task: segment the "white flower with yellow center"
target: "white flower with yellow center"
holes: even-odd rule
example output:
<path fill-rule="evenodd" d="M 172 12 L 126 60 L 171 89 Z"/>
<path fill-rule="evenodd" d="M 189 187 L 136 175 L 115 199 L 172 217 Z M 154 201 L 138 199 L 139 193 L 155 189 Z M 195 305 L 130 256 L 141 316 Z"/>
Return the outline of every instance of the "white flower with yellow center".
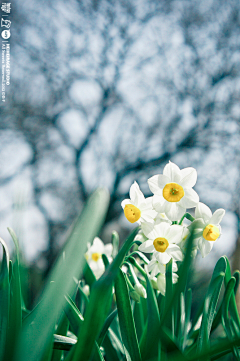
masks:
<path fill-rule="evenodd" d="M 85 257 L 89 265 L 97 279 L 104 273 L 105 269 L 104 263 L 102 259 L 102 254 L 105 254 L 108 258 L 109 262 L 113 261 L 111 256 L 113 247 L 111 243 L 104 245 L 100 238 L 96 237 L 95 236 L 92 246 L 88 243 L 88 250 L 85 255 Z"/>
<path fill-rule="evenodd" d="M 182 237 L 182 226 L 178 225 L 171 225 L 166 222 L 162 222 L 158 224 L 154 224 L 147 222 L 141 224 L 142 231 L 147 236 L 148 240 L 141 244 L 138 249 L 142 252 L 149 253 L 153 253 L 158 262 L 162 264 L 167 264 L 172 257 L 176 261 L 181 261 L 183 257 L 182 252 L 177 244 L 181 241 Z"/>
<path fill-rule="evenodd" d="M 158 212 L 164 212 L 169 219 L 173 221 L 179 220 L 185 213 L 187 208 L 191 208 L 196 206 L 199 201 L 199 198 L 197 194 L 192 188 L 195 184 L 197 179 L 197 173 L 195 169 L 190 167 L 180 170 L 176 164 L 169 162 L 164 168 L 162 175 L 156 175 L 148 179 L 149 188 L 154 193 L 153 201 L 153 205 L 154 209 Z"/>
<path fill-rule="evenodd" d="M 138 222 L 139 224 L 143 222 L 153 222 L 153 219 L 156 217 L 157 213 L 153 208 L 152 203 L 152 197 L 145 198 L 138 185 L 136 181 L 131 185 L 130 190 L 130 199 L 126 199 L 122 201 L 121 205 L 124 211 L 125 216 L 130 223 L 133 223 Z"/>
<path fill-rule="evenodd" d="M 200 201 L 196 208 L 195 213 L 195 219 L 189 228 L 194 230 L 194 237 L 196 242 L 198 242 L 198 247 L 200 251 L 203 258 L 208 254 L 209 254 L 213 246 L 214 242 L 220 237 L 221 231 L 220 223 L 225 213 L 225 209 L 218 209 L 212 214 L 211 209 Z"/>

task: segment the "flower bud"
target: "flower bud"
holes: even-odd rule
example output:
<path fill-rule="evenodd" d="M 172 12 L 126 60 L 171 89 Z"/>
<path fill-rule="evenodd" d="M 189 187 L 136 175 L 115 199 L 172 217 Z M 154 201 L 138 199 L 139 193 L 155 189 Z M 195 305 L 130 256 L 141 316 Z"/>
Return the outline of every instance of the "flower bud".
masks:
<path fill-rule="evenodd" d="M 90 289 L 89 285 L 86 284 L 83 288 L 83 290 L 84 294 L 88 297 L 90 294 Z"/>
<path fill-rule="evenodd" d="M 134 288 L 135 290 L 139 295 L 140 296 L 144 298 L 147 298 L 147 295 L 146 290 L 139 282 L 135 284 Z"/>

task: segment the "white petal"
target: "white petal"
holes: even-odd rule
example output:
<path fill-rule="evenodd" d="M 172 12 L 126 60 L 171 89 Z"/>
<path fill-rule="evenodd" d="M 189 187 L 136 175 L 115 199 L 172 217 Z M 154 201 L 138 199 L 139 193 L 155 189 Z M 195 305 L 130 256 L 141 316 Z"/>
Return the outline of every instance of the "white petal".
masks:
<path fill-rule="evenodd" d="M 166 252 L 176 261 L 182 261 L 183 259 L 183 254 L 180 248 L 180 247 L 175 244 L 170 244 L 167 249 Z"/>
<path fill-rule="evenodd" d="M 153 208 L 153 196 L 151 197 L 147 197 L 149 198 L 144 199 L 144 203 L 141 204 L 141 211 L 144 210 L 154 209 Z"/>
<path fill-rule="evenodd" d="M 148 240 L 146 241 L 139 246 L 138 250 L 145 253 L 152 253 L 155 249 L 154 245 L 153 244 L 153 240 Z"/>
<path fill-rule="evenodd" d="M 161 196 L 157 195 L 154 195 L 153 198 L 153 207 L 156 211 L 160 213 L 164 213 L 165 205 L 167 201 L 164 199 L 162 195 Z"/>
<path fill-rule="evenodd" d="M 182 240 L 183 228 L 181 225 L 171 225 L 168 230 L 166 234 L 166 237 L 169 243 L 178 243 Z"/>
<path fill-rule="evenodd" d="M 139 186 L 136 181 L 131 185 L 130 190 L 130 198 L 133 204 L 137 206 L 138 207 L 141 203 L 145 201 L 145 198 L 139 187 Z"/>
<path fill-rule="evenodd" d="M 198 244 L 199 249 L 203 258 L 207 256 L 210 252 L 213 246 L 213 243 L 215 242 L 210 242 L 205 239 L 202 237 L 201 237 Z"/>
<path fill-rule="evenodd" d="M 174 284 L 178 282 L 178 277 L 179 277 L 176 273 L 172 273 L 172 280 L 173 284 Z"/>
<path fill-rule="evenodd" d="M 162 237 L 166 238 L 165 237 L 168 232 L 170 226 L 169 223 L 165 222 L 160 222 L 162 223 L 159 223 L 154 226 L 154 229 L 156 232 L 157 235 L 158 233 L 158 237 Z"/>
<path fill-rule="evenodd" d="M 102 253 L 100 254 L 104 253 L 104 244 L 99 237 L 95 237 L 93 243 L 92 250 L 90 251 L 100 253 Z"/>
<path fill-rule="evenodd" d="M 166 184 L 171 182 L 171 180 L 168 176 L 164 175 L 159 175 L 158 178 L 158 184 L 159 188 L 163 189 L 164 188 Z"/>
<path fill-rule="evenodd" d="M 146 265 L 148 272 L 151 272 L 157 264 L 157 261 L 154 259 L 153 259 L 148 263 L 150 264 Z"/>
<path fill-rule="evenodd" d="M 127 204 L 132 204 L 131 200 L 130 199 L 126 199 L 122 201 L 121 204 L 122 208 L 124 209 Z"/>
<path fill-rule="evenodd" d="M 186 211 L 186 209 L 180 206 L 179 203 L 175 202 L 177 203 L 166 202 L 165 207 L 165 213 L 168 218 L 173 221 L 177 221 L 181 219 L 181 218 L 184 214 Z"/>
<path fill-rule="evenodd" d="M 162 252 L 156 252 L 155 255 L 156 259 L 161 263 L 163 264 L 167 264 L 170 260 L 173 257 L 166 252 L 160 253 Z"/>
<path fill-rule="evenodd" d="M 196 207 L 195 212 L 195 218 L 201 218 L 203 219 L 205 223 L 212 217 L 212 213 L 209 207 L 203 203 L 201 202 L 199 202 Z"/>
<path fill-rule="evenodd" d="M 141 223 L 141 229 L 144 235 L 149 238 L 153 238 L 150 236 L 149 236 L 152 232 L 154 228 L 154 224 L 149 222 L 145 222 Z"/>
<path fill-rule="evenodd" d="M 179 183 L 181 179 L 181 175 L 179 167 L 175 164 L 169 161 L 169 163 L 165 166 L 163 171 L 163 175 L 167 176 L 170 180 L 172 182 L 174 182 Z"/>
<path fill-rule="evenodd" d="M 112 254 L 113 246 L 110 242 L 108 245 L 107 243 L 104 247 L 104 252 L 103 253 L 107 256 L 111 256 Z"/>
<path fill-rule="evenodd" d="M 162 189 L 159 188 L 158 183 L 158 179 L 159 175 L 156 175 L 148 179 L 148 183 L 149 187 L 153 194 L 162 195 Z"/>
<path fill-rule="evenodd" d="M 172 270 L 173 272 L 177 272 L 178 271 L 178 267 L 176 262 L 173 260 L 172 266 Z"/>
<path fill-rule="evenodd" d="M 185 208 L 191 208 L 197 206 L 197 205 L 199 202 L 199 197 L 195 190 L 194 190 L 191 188 L 187 189 L 184 189 L 184 195 L 182 199 L 179 202 L 180 205 Z"/>
<path fill-rule="evenodd" d="M 141 214 L 142 222 L 153 222 L 154 218 L 157 216 L 157 212 L 152 209 L 145 209 L 142 211 L 141 209 Z"/>
<path fill-rule="evenodd" d="M 209 220 L 209 224 L 219 225 L 222 219 L 225 214 L 225 210 L 223 209 L 217 209 L 213 214 L 211 218 Z"/>
<path fill-rule="evenodd" d="M 191 188 L 196 184 L 197 178 L 197 173 L 196 169 L 195 169 L 191 167 L 187 167 L 189 168 L 185 168 L 180 171 L 181 175 L 182 179 L 181 177 L 180 185 L 184 188 Z"/>
<path fill-rule="evenodd" d="M 165 275 L 161 274 L 157 277 L 157 280 L 158 288 L 161 294 L 165 295 L 166 285 L 166 280 Z"/>

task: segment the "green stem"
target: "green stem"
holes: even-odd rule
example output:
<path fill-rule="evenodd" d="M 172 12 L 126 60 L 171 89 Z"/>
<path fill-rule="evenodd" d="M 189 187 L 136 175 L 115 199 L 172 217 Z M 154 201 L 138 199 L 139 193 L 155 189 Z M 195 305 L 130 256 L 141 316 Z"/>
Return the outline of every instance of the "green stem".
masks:
<path fill-rule="evenodd" d="M 131 264 L 135 266 L 144 277 L 145 279 L 147 276 L 147 275 L 145 271 L 143 269 L 138 263 L 135 259 L 136 258 L 134 258 L 130 256 L 129 258 L 128 256 L 128 261 L 132 263 Z"/>
<path fill-rule="evenodd" d="M 189 213 L 185 213 L 179 222 L 179 225 L 181 225 L 184 219 L 185 218 L 186 218 L 192 222 L 196 219 L 190 214 Z M 177 223 L 176 221 L 175 225 Z"/>

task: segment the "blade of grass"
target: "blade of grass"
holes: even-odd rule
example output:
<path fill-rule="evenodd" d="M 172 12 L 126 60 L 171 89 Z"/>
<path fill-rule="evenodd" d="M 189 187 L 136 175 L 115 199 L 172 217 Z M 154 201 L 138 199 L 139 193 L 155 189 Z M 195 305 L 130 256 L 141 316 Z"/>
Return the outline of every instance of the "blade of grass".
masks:
<path fill-rule="evenodd" d="M 16 234 L 11 228 L 7 228 L 10 234 L 14 243 L 16 253 L 14 262 L 12 264 L 12 271 L 10 287 L 10 298 L 9 321 L 9 327 L 8 332 L 6 349 L 4 358 L 9 360 L 13 357 L 13 352 L 22 324 L 22 303 L 21 284 L 20 280 L 19 259 L 19 249 L 18 240 Z"/>
<path fill-rule="evenodd" d="M 157 302 L 154 291 L 148 277 L 146 277 L 147 285 L 147 302 L 148 310 L 147 331 L 146 338 L 144 343 L 141 348 L 141 351 L 142 359 L 145 360 L 156 357 L 159 358 L 160 356 L 160 342 L 158 339 L 158 342 L 154 344 L 153 343 L 153 347 L 149 348 L 150 341 L 154 338 L 159 329 L 160 319 Z"/>
<path fill-rule="evenodd" d="M 115 285 L 116 299 L 118 311 L 119 321 L 122 339 L 124 346 L 127 360 L 136 361 L 141 361 L 141 358 L 139 346 L 137 338 L 135 326 L 131 307 L 130 302 L 129 294 L 124 274 L 121 270 L 116 278 Z"/>
<path fill-rule="evenodd" d="M 0 309 L 0 328 L 1 332 L 0 333 L 0 360 L 2 361 L 3 359 L 4 352 L 7 338 L 7 333 L 9 321 L 10 294 L 9 271 L 9 254 L 7 246 L 3 239 L 0 238 L 0 242 L 2 246 L 3 251 L 2 264 L 1 262 L 0 284 L 0 302 L 1 300 Z"/>
<path fill-rule="evenodd" d="M 205 300 L 202 320 L 200 329 L 199 331 L 197 347 L 197 352 L 200 353 L 209 347 L 209 337 L 213 321 L 215 314 L 219 296 L 224 279 L 227 265 L 224 257 L 221 257 L 215 266 L 210 284 L 208 288 L 207 294 Z"/>
<path fill-rule="evenodd" d="M 105 189 L 99 189 L 90 197 L 80 216 L 79 216 L 64 248 L 65 256 L 65 262 L 62 262 L 62 257 L 60 256 L 53 269 L 50 275 L 42 297 L 42 301 L 39 305 L 39 309 L 36 316 L 34 323 L 24 325 L 15 353 L 15 360 L 20 361 L 40 361 L 45 347 L 52 336 L 54 331 L 55 321 L 64 303 L 64 295 L 71 292 L 74 285 L 70 282 L 75 276 L 77 279 L 82 271 L 85 259 L 84 256 L 86 249 L 87 243 L 92 241 L 97 234 L 104 220 L 108 205 L 109 196 Z"/>

